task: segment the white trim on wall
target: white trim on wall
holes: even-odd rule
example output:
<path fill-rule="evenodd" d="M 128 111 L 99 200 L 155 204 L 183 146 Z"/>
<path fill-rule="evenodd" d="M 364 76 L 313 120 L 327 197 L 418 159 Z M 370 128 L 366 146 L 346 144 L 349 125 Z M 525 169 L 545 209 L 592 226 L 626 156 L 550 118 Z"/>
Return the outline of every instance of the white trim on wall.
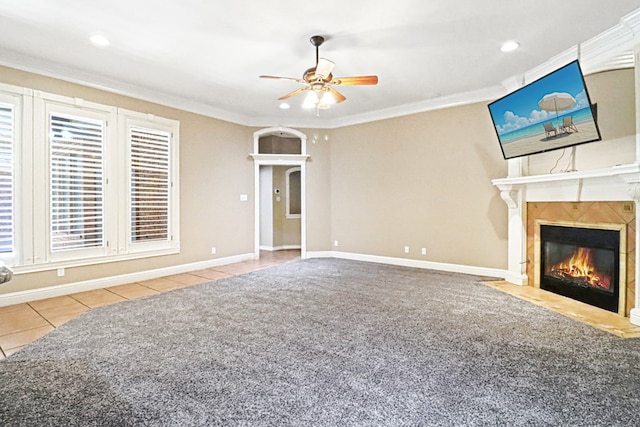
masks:
<path fill-rule="evenodd" d="M 344 252 L 334 251 L 307 251 L 307 258 L 336 258 L 393 265 L 435 270 L 482 276 L 486 276 L 498 279 L 503 279 L 508 273 L 506 270 L 482 267 L 443 263 L 401 258 Z"/>
<path fill-rule="evenodd" d="M 260 216 L 261 212 L 260 197 L 260 166 L 291 166 L 300 168 L 301 176 L 301 214 L 300 218 L 301 224 L 300 235 L 301 239 L 301 258 L 306 258 L 306 232 L 307 228 L 306 205 L 306 162 L 310 156 L 306 152 L 306 146 L 307 138 L 305 134 L 297 130 L 279 126 L 259 130 L 253 133 L 253 146 L 254 152 L 249 154 L 254 160 L 254 196 L 254 253 L 255 259 L 259 259 L 260 245 Z M 259 154 L 259 137 L 271 134 L 283 134 L 292 135 L 300 139 L 301 143 L 301 154 Z"/>
<path fill-rule="evenodd" d="M 260 250 L 268 251 L 272 251 L 289 250 L 301 249 L 301 245 L 283 245 L 279 246 L 260 246 Z"/>
<path fill-rule="evenodd" d="M 115 276 L 93 279 L 85 281 L 9 293 L 0 295 L 0 307 L 29 302 L 81 292 L 138 282 L 162 277 L 220 266 L 254 259 L 254 253 L 247 253 L 234 256 L 191 263 L 138 272 Z M 306 254 L 307 258 L 336 258 L 418 268 L 498 278 L 504 278 L 508 272 L 504 270 L 498 269 L 435 262 L 353 253 L 332 251 L 308 251 Z M 287 247 L 281 249 L 298 249 L 299 247 Z"/>
<path fill-rule="evenodd" d="M 115 276 L 106 277 L 79 282 L 14 292 L 0 295 L 0 307 L 67 295 L 75 293 L 138 282 L 167 276 L 210 268 L 254 259 L 254 253 L 247 253 L 239 255 L 167 267 Z"/>

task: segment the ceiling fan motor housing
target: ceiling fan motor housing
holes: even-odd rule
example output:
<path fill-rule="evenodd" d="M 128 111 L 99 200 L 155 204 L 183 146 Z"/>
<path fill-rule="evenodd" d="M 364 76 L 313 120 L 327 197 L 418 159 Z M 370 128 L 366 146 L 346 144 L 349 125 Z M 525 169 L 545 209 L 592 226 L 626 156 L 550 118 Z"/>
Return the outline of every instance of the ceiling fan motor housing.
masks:
<path fill-rule="evenodd" d="M 303 75 L 303 79 L 308 83 L 320 82 L 324 80 L 325 82 L 329 82 L 333 79 L 333 75 L 331 74 L 330 74 L 325 78 L 320 77 L 316 77 L 316 67 L 312 67 L 305 70 L 305 71 Z"/>
<path fill-rule="evenodd" d="M 315 35 L 310 38 L 310 40 L 311 44 L 316 47 L 318 47 L 321 45 L 322 45 L 325 40 L 325 38 L 321 36 L 317 35 Z"/>

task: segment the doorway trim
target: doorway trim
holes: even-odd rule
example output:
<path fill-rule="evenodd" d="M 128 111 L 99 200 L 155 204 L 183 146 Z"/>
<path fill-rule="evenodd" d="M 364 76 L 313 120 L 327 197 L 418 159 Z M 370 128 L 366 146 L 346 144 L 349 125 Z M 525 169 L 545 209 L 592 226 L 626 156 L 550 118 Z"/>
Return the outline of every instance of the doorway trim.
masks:
<path fill-rule="evenodd" d="M 310 156 L 306 154 L 306 144 L 307 138 L 305 134 L 294 129 L 282 127 L 272 127 L 261 129 L 253 133 L 253 153 L 249 155 L 254 159 L 254 259 L 260 259 L 260 200 L 259 196 L 260 192 L 260 166 L 291 166 L 300 168 L 301 176 L 301 223 L 301 258 L 306 259 L 307 218 L 306 211 L 306 161 Z M 259 153 L 259 141 L 260 137 L 270 135 L 285 135 L 283 134 L 295 136 L 300 139 L 301 145 L 301 154 L 265 154 Z"/>

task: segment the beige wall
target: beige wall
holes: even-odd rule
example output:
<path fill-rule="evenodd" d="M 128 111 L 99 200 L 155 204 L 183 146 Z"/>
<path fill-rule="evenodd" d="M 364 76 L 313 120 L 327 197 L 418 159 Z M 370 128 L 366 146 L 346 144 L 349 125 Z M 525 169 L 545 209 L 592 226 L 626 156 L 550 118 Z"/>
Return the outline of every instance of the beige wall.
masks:
<path fill-rule="evenodd" d="M 491 179 L 507 176 L 507 162 L 503 160 L 485 102 L 330 130 L 298 129 L 317 143 L 308 142 L 307 149 L 310 158 L 306 165 L 307 251 L 337 251 L 502 269 L 507 266 L 507 209 Z M 181 211 L 181 254 L 67 269 L 66 276 L 58 279 L 55 270 L 17 276 L 0 289 L 0 293 L 7 293 L 231 256 L 253 252 L 253 204 L 254 168 L 249 153 L 253 151 L 254 129 L 37 75 L 0 67 L 0 81 L 180 120 L 181 126 L 180 173 Z M 578 164 L 583 167 L 633 162 L 635 131 L 632 70 L 624 70 L 589 76 L 587 82 L 593 101 L 597 102 L 604 142 L 578 147 Z M 546 174 L 558 155 L 547 153 L 529 158 L 530 169 Z M 239 202 L 239 194 L 249 194 L 249 202 Z M 217 248 L 217 256 L 210 255 L 212 245 Z M 427 249 L 427 256 L 419 254 L 422 247 Z M 405 246 L 411 247 L 408 256 L 403 250 Z M 339 240 L 339 247 L 333 247 L 333 240 Z"/>
<path fill-rule="evenodd" d="M 406 258 L 446 263 L 504 269 L 507 261 L 507 207 L 490 180 L 507 176 L 507 162 L 503 159 L 485 102 L 332 130 L 331 138 L 331 242 L 338 240 L 339 246 L 335 250 L 355 253 Z M 579 146 L 576 150 L 576 166 L 579 171 L 635 162 L 635 125 L 634 70 L 627 69 L 594 74 L 585 78 L 593 102 L 598 103 L 598 119 L 603 141 Z M 562 154 L 562 150 L 524 158 L 530 174 L 548 174 Z M 567 148 L 563 162 L 567 163 L 571 150 Z M 410 254 L 404 254 L 404 246 L 410 246 Z M 427 256 L 422 256 L 420 250 L 427 248 Z"/>
<path fill-rule="evenodd" d="M 494 268 L 506 268 L 507 211 L 498 191 L 491 183 L 492 178 L 505 176 L 507 169 L 491 126 L 485 104 L 462 106 L 338 129 L 333 132 L 331 142 L 331 193 L 332 241 L 338 239 L 340 251 Z M 426 257 L 419 254 L 422 247 L 427 249 Z M 404 254 L 404 246 L 410 246 L 410 254 Z"/>
<path fill-rule="evenodd" d="M 326 251 L 331 250 L 331 166 L 331 142 L 323 139 L 326 134 L 330 139 L 332 130 L 299 129 L 308 136 L 307 152 L 310 156 L 306 164 L 306 186 L 307 226 L 307 251 Z M 318 136 L 318 143 L 308 142 L 314 135 Z"/>

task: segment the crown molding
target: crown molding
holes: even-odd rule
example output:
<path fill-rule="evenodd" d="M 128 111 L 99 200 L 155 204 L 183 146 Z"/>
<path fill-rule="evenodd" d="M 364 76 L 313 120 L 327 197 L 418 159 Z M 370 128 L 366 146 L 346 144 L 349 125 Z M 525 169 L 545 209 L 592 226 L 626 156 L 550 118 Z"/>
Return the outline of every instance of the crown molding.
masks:
<path fill-rule="evenodd" d="M 538 66 L 518 76 L 514 76 L 502 82 L 505 89 L 509 92 L 534 81 L 548 74 L 574 60 L 578 59 L 582 70 L 585 75 L 593 74 L 599 72 L 634 67 L 634 48 L 640 41 L 640 9 L 624 16 L 617 25 L 578 45 L 572 47 L 551 58 Z"/>
<path fill-rule="evenodd" d="M 0 47 L 0 65 L 76 84 L 117 94 L 186 111 L 203 115 L 238 124 L 243 124 L 250 119 L 244 115 L 233 114 L 221 109 L 213 107 L 207 104 L 194 101 L 190 99 L 164 93 L 159 95 L 156 90 L 112 79 L 103 75 L 97 75 L 72 68 Z"/>
<path fill-rule="evenodd" d="M 495 99 L 501 96 L 503 89 L 498 86 L 488 88 L 440 97 L 370 112 L 336 119 L 331 122 L 333 128 L 343 127 L 409 115 L 458 106 L 471 104 Z"/>

